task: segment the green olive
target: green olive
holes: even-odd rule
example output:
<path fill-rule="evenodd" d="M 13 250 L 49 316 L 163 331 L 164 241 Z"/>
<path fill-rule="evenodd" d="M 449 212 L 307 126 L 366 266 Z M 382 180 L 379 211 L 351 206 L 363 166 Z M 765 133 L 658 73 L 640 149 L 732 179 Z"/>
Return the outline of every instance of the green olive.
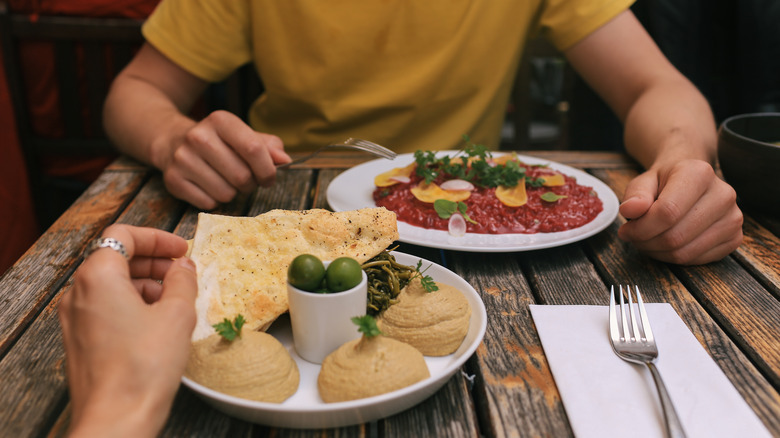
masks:
<path fill-rule="evenodd" d="M 288 281 L 292 286 L 305 291 L 316 291 L 322 283 L 325 276 L 325 269 L 321 260 L 315 256 L 310 254 L 301 254 L 293 260 L 288 269 Z"/>
<path fill-rule="evenodd" d="M 325 276 L 328 288 L 331 292 L 340 292 L 356 287 L 362 280 L 362 270 L 361 266 L 356 260 L 349 257 L 342 257 L 334 260 L 330 263 L 326 271 Z"/>

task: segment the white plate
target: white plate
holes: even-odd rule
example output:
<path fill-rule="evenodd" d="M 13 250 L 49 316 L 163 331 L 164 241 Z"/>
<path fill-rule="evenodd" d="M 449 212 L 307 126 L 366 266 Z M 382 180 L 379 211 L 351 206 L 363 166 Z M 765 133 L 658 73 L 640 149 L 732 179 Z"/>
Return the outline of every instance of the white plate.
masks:
<path fill-rule="evenodd" d="M 283 403 L 279 404 L 252 401 L 235 397 L 210 389 L 183 376 L 182 382 L 213 407 L 227 414 L 248 421 L 278 427 L 306 429 L 338 427 L 364 423 L 392 415 L 412 407 L 430 396 L 440 389 L 474 352 L 482 340 L 486 329 L 487 317 L 484 305 L 478 294 L 465 280 L 444 267 L 408 254 L 392 252 L 398 262 L 415 267 L 419 259 L 423 262 L 421 269 L 431 266 L 425 273 L 436 281 L 450 285 L 462 291 L 470 303 L 472 311 L 468 332 L 462 344 L 455 353 L 442 357 L 425 357 L 431 377 L 408 387 L 385 394 L 364 399 L 334 403 L 324 403 L 319 396 L 316 383 L 320 366 L 303 360 L 295 353 L 288 316 L 284 315 L 277 320 L 268 332 L 282 342 L 298 365 L 301 379 L 297 392 Z"/>
<path fill-rule="evenodd" d="M 617 216 L 619 204 L 617 197 L 611 189 L 600 180 L 581 170 L 551 161 L 518 154 L 519 159 L 528 164 L 544 164 L 565 174 L 576 178 L 578 184 L 593 188 L 603 202 L 603 210 L 594 220 L 578 228 L 561 232 L 528 234 L 486 234 L 468 233 L 460 237 L 451 236 L 447 231 L 422 228 L 398 221 L 399 240 L 407 243 L 436 248 L 476 252 L 505 252 L 534 250 L 564 245 L 585 239 L 603 230 L 611 224 Z M 414 154 L 402 154 L 392 161 L 381 159 L 371 161 L 354 167 L 338 175 L 330 184 L 326 193 L 328 203 L 334 211 L 346 211 L 376 206 L 372 196 L 375 187 L 373 182 L 376 175 L 396 167 L 402 167 L 414 161 Z M 453 155 L 457 151 L 439 151 L 437 155 Z M 503 153 L 494 153 L 494 157 L 504 155 Z"/>

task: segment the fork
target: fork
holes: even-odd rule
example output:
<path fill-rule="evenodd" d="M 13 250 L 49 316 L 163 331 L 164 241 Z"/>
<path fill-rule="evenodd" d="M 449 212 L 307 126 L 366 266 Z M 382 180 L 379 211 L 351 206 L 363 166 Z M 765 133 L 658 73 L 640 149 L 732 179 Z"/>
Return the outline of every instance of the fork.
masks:
<path fill-rule="evenodd" d="M 633 302 L 631 296 L 630 286 L 626 287 L 627 291 L 628 305 L 624 304 L 623 289 L 621 284 L 620 289 L 620 318 L 622 324 L 618 325 L 618 319 L 613 285 L 610 294 L 609 317 L 611 343 L 614 351 L 620 358 L 626 361 L 645 365 L 649 368 L 658 391 L 666 426 L 667 435 L 671 438 L 677 438 L 686 436 L 665 385 L 654 363 L 658 355 L 657 345 L 653 335 L 639 288 L 635 286 L 640 323 L 638 324 Z"/>
<path fill-rule="evenodd" d="M 283 164 L 275 167 L 278 169 L 285 168 L 309 160 L 321 152 L 327 149 L 339 148 L 365 151 L 379 157 L 393 160 L 397 155 L 395 152 L 380 145 L 369 141 L 355 138 L 349 138 L 341 143 L 332 143 L 322 147 L 310 154 L 285 164 Z"/>

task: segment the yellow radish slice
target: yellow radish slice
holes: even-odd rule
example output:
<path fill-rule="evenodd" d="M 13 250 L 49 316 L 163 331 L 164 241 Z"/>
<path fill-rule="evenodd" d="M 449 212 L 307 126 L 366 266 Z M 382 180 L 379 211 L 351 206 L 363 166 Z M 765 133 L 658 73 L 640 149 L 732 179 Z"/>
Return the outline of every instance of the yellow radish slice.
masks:
<path fill-rule="evenodd" d="M 495 192 L 498 199 L 505 205 L 512 207 L 518 207 L 527 204 L 527 195 L 525 185 L 525 179 L 521 179 L 516 186 L 512 187 L 502 186 L 498 186 Z"/>
<path fill-rule="evenodd" d="M 550 187 L 561 186 L 565 184 L 565 179 L 563 175 L 559 173 L 554 173 L 556 174 L 544 175 L 540 176 L 540 178 L 544 179 L 543 186 Z"/>
<path fill-rule="evenodd" d="M 407 181 L 416 167 L 416 163 L 414 162 L 404 167 L 394 168 L 386 172 L 380 174 L 375 177 L 374 182 L 377 187 L 387 187 L 398 183 L 404 181 L 404 177 Z"/>
<path fill-rule="evenodd" d="M 471 193 L 463 190 L 453 191 L 445 190 L 434 183 L 426 184 L 423 181 L 417 186 L 411 189 L 412 194 L 420 201 L 428 203 L 432 203 L 439 199 L 444 199 L 455 202 L 463 201 L 469 198 Z"/>

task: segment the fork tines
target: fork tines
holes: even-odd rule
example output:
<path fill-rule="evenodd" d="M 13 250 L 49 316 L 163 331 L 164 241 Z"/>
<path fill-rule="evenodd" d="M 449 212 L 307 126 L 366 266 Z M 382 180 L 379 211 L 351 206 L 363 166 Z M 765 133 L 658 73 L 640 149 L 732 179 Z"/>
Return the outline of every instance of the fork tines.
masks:
<path fill-rule="evenodd" d="M 355 146 L 359 146 L 367 150 L 370 150 L 390 159 L 394 158 L 398 155 L 393 151 L 375 143 L 365 140 L 357 138 L 349 138 L 344 144 L 351 144 Z"/>
<path fill-rule="evenodd" d="M 627 307 L 624 298 L 623 286 L 620 285 L 619 299 L 620 319 L 622 327 L 622 331 L 620 337 L 622 341 L 635 342 L 640 341 L 642 342 L 653 343 L 654 339 L 642 297 L 638 287 L 634 285 L 640 323 L 637 323 L 637 312 L 635 309 L 630 286 L 626 286 L 626 292 L 628 304 Z M 617 325 L 616 309 L 615 308 L 614 286 L 612 285 L 610 303 L 610 316 L 611 330 L 619 332 Z"/>

